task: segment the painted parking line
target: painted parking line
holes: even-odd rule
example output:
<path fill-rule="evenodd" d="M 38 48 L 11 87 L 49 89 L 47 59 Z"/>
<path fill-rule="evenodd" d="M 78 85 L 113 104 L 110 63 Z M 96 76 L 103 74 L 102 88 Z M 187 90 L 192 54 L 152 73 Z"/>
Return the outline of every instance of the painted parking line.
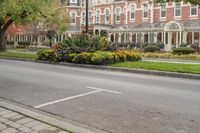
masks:
<path fill-rule="evenodd" d="M 33 107 L 36 108 L 40 108 L 52 105 L 58 103 L 73 99 L 86 96 L 101 92 L 108 92 L 117 94 L 121 94 L 121 92 L 114 91 L 100 88 L 92 87 L 86 87 L 86 88 L 95 90 L 93 91 L 89 91 L 91 92 L 84 93 L 77 95 L 61 99 L 60 99 L 46 103 L 35 106 Z"/>
<path fill-rule="evenodd" d="M 116 91 L 105 89 L 94 87 L 86 87 L 89 89 L 100 90 L 106 92 L 114 93 L 118 94 L 122 94 L 122 92 Z"/>

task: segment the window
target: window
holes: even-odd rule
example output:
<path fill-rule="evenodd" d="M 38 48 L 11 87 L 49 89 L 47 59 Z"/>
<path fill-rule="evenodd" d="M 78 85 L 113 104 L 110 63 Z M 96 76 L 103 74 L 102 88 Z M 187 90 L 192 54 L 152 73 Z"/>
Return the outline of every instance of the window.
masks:
<path fill-rule="evenodd" d="M 175 16 L 177 17 L 181 16 L 181 3 L 179 2 L 177 3 L 175 3 Z"/>
<path fill-rule="evenodd" d="M 166 5 L 164 4 L 160 6 L 160 16 L 161 18 L 165 18 L 166 16 Z"/>
<path fill-rule="evenodd" d="M 90 10 L 88 15 L 89 19 L 89 24 L 92 24 L 92 12 Z"/>
<path fill-rule="evenodd" d="M 198 12 L 198 6 L 196 5 L 191 5 L 190 8 L 190 15 L 193 16 L 197 16 Z"/>
<path fill-rule="evenodd" d="M 109 23 L 110 19 L 110 13 L 109 9 L 105 9 L 105 23 Z"/>
<path fill-rule="evenodd" d="M 143 4 L 143 18 L 148 18 L 148 4 Z"/>
<path fill-rule="evenodd" d="M 76 13 L 75 12 L 71 12 L 70 15 L 71 19 L 71 23 L 76 23 Z"/>
<path fill-rule="evenodd" d="M 121 12 L 120 8 L 116 8 L 115 15 L 116 13 L 116 22 L 120 22 Z"/>
<path fill-rule="evenodd" d="M 135 19 L 135 7 L 136 6 L 132 5 L 130 7 L 130 19 Z"/>
<path fill-rule="evenodd" d="M 77 0 L 70 0 L 70 3 L 77 3 Z"/>
<path fill-rule="evenodd" d="M 82 24 L 85 24 L 86 20 L 86 13 L 84 12 L 82 12 Z"/>
<path fill-rule="evenodd" d="M 96 23 L 100 23 L 100 10 L 97 10 L 96 13 Z"/>
<path fill-rule="evenodd" d="M 85 0 L 82 0 L 82 5 L 84 8 L 85 4 Z"/>

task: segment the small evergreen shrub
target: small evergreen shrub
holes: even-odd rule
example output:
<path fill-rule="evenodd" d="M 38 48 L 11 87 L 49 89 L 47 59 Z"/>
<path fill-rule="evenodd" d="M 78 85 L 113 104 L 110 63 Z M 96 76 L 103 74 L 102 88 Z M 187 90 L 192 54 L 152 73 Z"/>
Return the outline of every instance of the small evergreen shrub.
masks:
<path fill-rule="evenodd" d="M 173 51 L 174 54 L 182 55 L 183 54 L 191 54 L 195 53 L 195 49 L 188 47 L 185 47 L 181 48 L 174 48 Z"/>
<path fill-rule="evenodd" d="M 155 52 L 160 51 L 160 48 L 157 46 L 153 45 L 149 45 L 145 47 L 144 48 L 144 52 Z"/>

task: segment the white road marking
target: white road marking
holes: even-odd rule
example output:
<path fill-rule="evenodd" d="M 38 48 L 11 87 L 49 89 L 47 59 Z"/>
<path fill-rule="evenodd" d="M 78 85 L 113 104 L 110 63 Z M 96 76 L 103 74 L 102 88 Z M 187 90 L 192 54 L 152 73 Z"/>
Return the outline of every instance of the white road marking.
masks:
<path fill-rule="evenodd" d="M 85 93 L 78 95 L 73 96 L 66 98 L 57 100 L 43 104 L 35 106 L 33 107 L 36 108 L 40 108 L 51 105 L 65 101 L 70 100 L 76 98 L 85 96 L 97 93 L 103 91 L 101 90 L 97 90 L 93 91 Z"/>
<path fill-rule="evenodd" d="M 100 90 L 106 92 L 114 93 L 118 94 L 122 94 L 122 92 L 110 90 L 100 88 L 94 87 L 86 87 L 89 89 Z"/>
<path fill-rule="evenodd" d="M 73 99 L 89 95 L 101 92 L 108 92 L 118 94 L 122 94 L 122 92 L 114 91 L 100 88 L 92 87 L 86 87 L 86 88 L 95 90 L 90 92 L 89 92 L 73 96 L 61 99 L 46 103 L 35 106 L 33 107 L 36 108 L 40 108 L 44 107 L 58 103 Z"/>

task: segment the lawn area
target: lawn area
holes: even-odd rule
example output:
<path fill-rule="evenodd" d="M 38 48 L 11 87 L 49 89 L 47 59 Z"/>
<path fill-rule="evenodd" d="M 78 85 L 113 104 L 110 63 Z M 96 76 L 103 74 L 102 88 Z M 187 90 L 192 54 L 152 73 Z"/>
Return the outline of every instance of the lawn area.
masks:
<path fill-rule="evenodd" d="M 200 65 L 196 64 L 182 64 L 168 63 L 152 62 L 139 61 L 137 62 L 124 62 L 111 65 L 115 67 L 119 67 L 132 68 L 139 69 L 154 70 L 163 71 L 178 72 L 185 73 L 200 74 Z"/>
<path fill-rule="evenodd" d="M 0 57 L 11 57 L 18 58 L 31 59 L 35 59 L 33 60 L 37 59 L 37 54 L 27 53 L 13 52 L 0 52 Z"/>

